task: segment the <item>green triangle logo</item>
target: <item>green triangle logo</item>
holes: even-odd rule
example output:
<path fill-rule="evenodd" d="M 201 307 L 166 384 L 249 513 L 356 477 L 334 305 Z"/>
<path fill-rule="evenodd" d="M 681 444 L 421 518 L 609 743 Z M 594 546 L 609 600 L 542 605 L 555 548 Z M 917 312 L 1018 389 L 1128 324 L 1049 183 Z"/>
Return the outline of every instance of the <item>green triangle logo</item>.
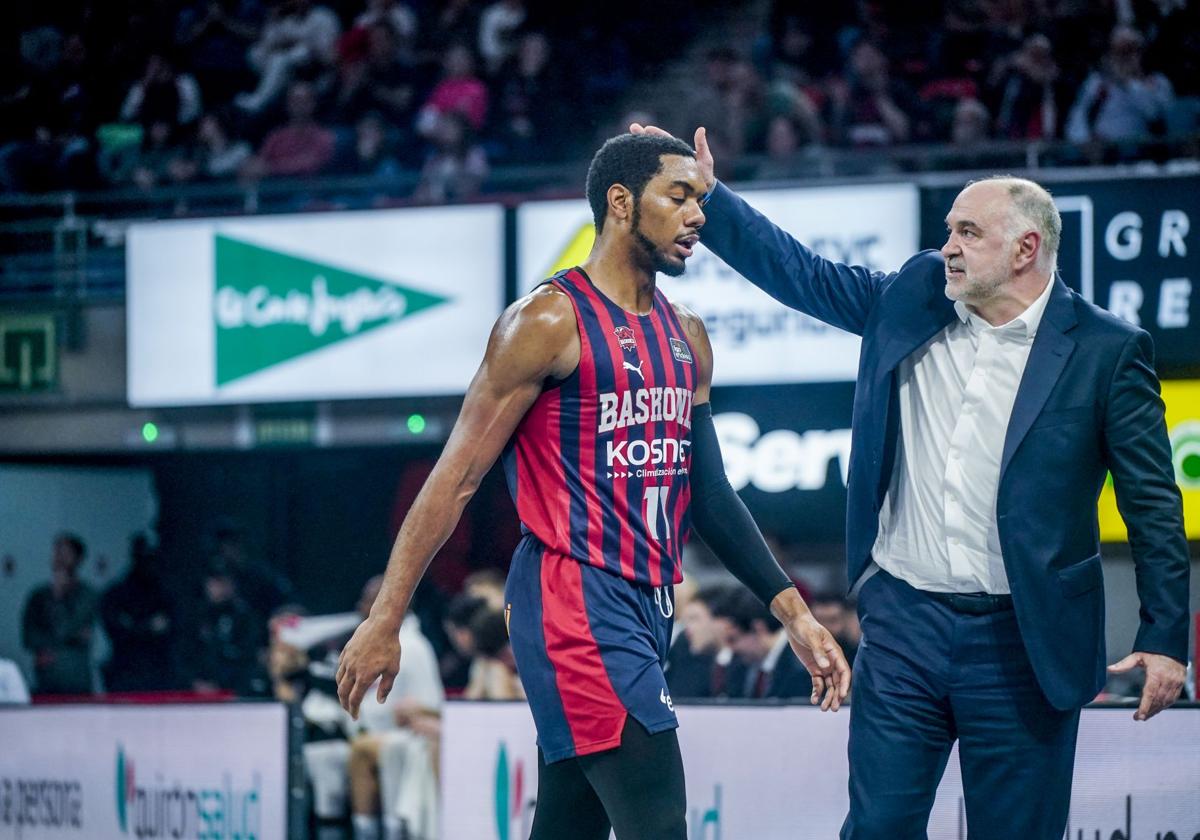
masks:
<path fill-rule="evenodd" d="M 407 288 L 398 284 L 222 236 L 215 235 L 215 291 L 213 305 L 216 360 L 216 383 L 218 387 L 281 363 L 390 324 L 451 300 L 447 297 Z"/>

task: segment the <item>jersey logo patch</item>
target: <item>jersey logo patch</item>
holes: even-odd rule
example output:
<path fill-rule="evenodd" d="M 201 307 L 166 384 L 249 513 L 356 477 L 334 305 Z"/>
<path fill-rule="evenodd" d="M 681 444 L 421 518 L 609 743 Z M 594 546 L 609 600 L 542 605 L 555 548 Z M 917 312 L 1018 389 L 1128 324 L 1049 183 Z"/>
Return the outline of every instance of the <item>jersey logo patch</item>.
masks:
<path fill-rule="evenodd" d="M 689 348 L 685 341 L 671 337 L 669 340 L 673 355 L 676 360 L 681 362 L 694 363 L 693 357 Z"/>
<path fill-rule="evenodd" d="M 636 366 L 627 361 L 623 361 L 623 369 L 637 373 L 644 383 L 644 375 L 641 369 L 644 364 L 644 360 Z"/>
<path fill-rule="evenodd" d="M 635 352 L 637 347 L 635 334 L 632 328 L 625 326 L 618 326 L 614 328 L 614 333 L 622 349 L 627 352 Z"/>

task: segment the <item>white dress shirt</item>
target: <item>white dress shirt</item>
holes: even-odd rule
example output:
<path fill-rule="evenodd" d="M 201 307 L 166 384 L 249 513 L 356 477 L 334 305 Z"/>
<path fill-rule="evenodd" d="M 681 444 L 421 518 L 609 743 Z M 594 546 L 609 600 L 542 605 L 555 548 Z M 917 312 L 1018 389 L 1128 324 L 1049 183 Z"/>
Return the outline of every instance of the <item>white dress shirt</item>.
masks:
<path fill-rule="evenodd" d="M 1001 459 L 1010 415 L 1033 342 L 1053 286 L 1051 281 L 1039 296 L 1018 318 L 994 328 L 960 302 L 955 302 L 956 319 L 898 366 L 901 435 L 889 487 L 880 512 L 879 532 L 871 554 L 878 567 L 920 589 L 945 592 L 983 592 L 1001 594 L 1010 592 L 998 537 L 995 510 Z"/>

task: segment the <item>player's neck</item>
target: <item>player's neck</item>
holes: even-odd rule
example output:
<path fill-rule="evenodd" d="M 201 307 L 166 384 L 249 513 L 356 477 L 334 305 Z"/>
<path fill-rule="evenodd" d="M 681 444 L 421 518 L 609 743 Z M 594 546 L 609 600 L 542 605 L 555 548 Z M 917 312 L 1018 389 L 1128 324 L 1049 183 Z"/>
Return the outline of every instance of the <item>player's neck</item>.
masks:
<path fill-rule="evenodd" d="M 594 284 L 611 300 L 625 311 L 644 315 L 652 312 L 656 285 L 656 273 L 653 268 L 643 264 L 632 248 L 618 246 L 610 239 L 603 238 L 596 242 L 587 260 L 582 267 Z"/>

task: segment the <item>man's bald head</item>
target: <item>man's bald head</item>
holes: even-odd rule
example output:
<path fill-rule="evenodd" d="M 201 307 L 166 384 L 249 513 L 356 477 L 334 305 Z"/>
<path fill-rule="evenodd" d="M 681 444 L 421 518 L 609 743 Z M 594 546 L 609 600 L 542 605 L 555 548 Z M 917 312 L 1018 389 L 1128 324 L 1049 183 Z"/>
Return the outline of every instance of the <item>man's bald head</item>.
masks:
<path fill-rule="evenodd" d="M 963 191 L 980 188 L 1007 198 L 1007 223 L 1010 239 L 1014 241 L 1031 230 L 1039 234 L 1039 249 L 1037 265 L 1044 272 L 1051 273 L 1057 269 L 1057 254 L 1060 246 L 1062 227 L 1061 217 L 1050 193 L 1044 188 L 1031 180 L 1005 175 L 997 175 L 968 182 Z"/>

